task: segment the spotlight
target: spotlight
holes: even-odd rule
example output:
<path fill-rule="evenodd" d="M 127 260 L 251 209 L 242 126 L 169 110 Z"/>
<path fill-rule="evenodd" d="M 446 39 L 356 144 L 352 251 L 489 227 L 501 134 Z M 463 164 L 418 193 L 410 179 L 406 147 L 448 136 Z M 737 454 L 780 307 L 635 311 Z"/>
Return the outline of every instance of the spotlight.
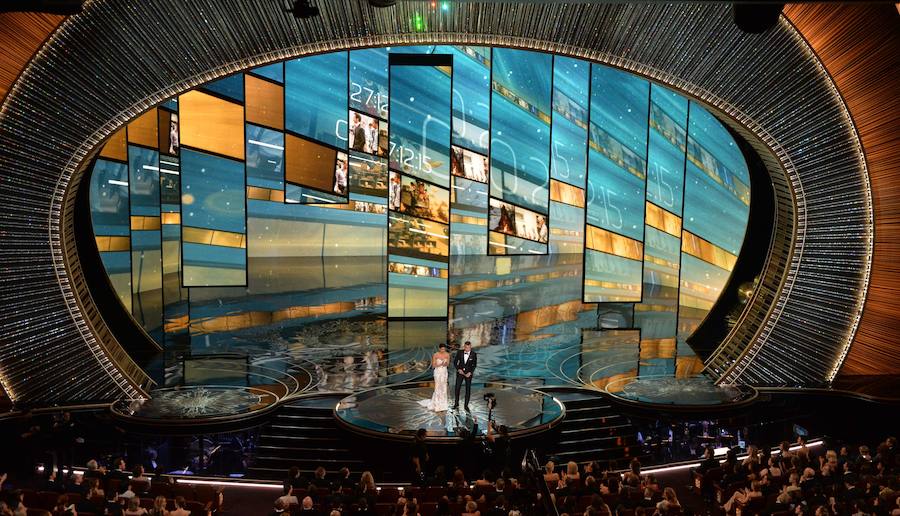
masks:
<path fill-rule="evenodd" d="M 733 5 L 733 14 L 734 22 L 741 31 L 754 34 L 762 33 L 775 26 L 784 6 L 784 3 L 754 2 L 735 2 Z"/>
<path fill-rule="evenodd" d="M 368 0 L 369 4 L 373 7 L 380 8 L 392 7 L 396 4 L 396 0 Z"/>
<path fill-rule="evenodd" d="M 306 19 L 319 16 L 320 12 L 317 6 L 312 5 L 311 0 L 295 0 L 290 8 L 285 11 L 289 12 L 299 19 Z"/>
<path fill-rule="evenodd" d="M 63 15 L 74 15 L 82 12 L 84 0 L 5 0 L 0 7 L 0 13 L 5 12 L 36 12 Z"/>

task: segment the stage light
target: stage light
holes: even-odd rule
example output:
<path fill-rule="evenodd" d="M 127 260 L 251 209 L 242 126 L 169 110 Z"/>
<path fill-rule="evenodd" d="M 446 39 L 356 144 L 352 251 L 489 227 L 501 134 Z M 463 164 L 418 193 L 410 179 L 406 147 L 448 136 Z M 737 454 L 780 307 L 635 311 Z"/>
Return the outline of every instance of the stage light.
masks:
<path fill-rule="evenodd" d="M 781 14 L 784 4 L 780 3 L 752 3 L 736 2 L 732 5 L 734 22 L 741 31 L 754 34 L 762 33 L 770 29 L 776 25 Z"/>
<path fill-rule="evenodd" d="M 36 12 L 60 15 L 73 15 L 81 13 L 83 9 L 84 0 L 6 0 L 0 7 L 0 12 Z"/>
<path fill-rule="evenodd" d="M 442 2 L 441 3 L 441 9 L 444 11 L 449 11 L 450 7 L 450 2 L 446 1 Z"/>
<path fill-rule="evenodd" d="M 312 5 L 311 0 L 295 0 L 290 8 L 285 11 L 292 13 L 297 19 L 306 19 L 318 16 L 320 12 L 317 6 Z"/>

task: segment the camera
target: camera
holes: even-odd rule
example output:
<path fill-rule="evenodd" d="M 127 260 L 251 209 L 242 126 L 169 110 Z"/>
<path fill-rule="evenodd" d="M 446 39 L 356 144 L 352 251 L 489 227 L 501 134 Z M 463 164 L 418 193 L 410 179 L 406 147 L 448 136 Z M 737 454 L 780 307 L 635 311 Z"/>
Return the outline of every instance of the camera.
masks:
<path fill-rule="evenodd" d="M 487 404 L 489 410 L 495 408 L 497 403 L 494 393 L 488 392 L 483 394 L 483 398 L 484 400 Z"/>

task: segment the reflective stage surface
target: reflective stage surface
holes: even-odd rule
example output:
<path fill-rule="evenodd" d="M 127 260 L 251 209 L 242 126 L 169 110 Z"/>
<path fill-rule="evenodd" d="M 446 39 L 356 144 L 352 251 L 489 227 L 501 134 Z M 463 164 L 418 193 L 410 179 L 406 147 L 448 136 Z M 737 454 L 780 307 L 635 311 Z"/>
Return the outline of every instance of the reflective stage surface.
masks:
<path fill-rule="evenodd" d="M 420 428 L 426 429 L 428 439 L 451 438 L 460 437 L 460 430 L 470 431 L 477 425 L 478 436 L 486 433 L 489 416 L 487 403 L 484 399 L 484 393 L 493 393 L 497 402 L 490 415 L 497 425 L 507 425 L 512 436 L 549 429 L 564 416 L 563 404 L 554 397 L 532 389 L 497 383 L 473 383 L 469 411 L 463 410 L 464 390 L 461 396 L 459 409 L 453 410 L 453 379 L 450 381 L 450 410 L 435 413 L 423 407 L 419 402 L 431 398 L 434 383 L 413 382 L 368 390 L 344 398 L 335 409 L 335 414 L 342 423 L 351 430 L 373 435 L 410 437 Z"/>
<path fill-rule="evenodd" d="M 205 386 L 201 387 L 185 387 L 161 389 L 154 390 L 152 400 L 120 400 L 112 405 L 113 413 L 120 416 L 149 421 L 161 421 L 189 423 L 193 421 L 206 421 L 222 418 L 240 417 L 272 406 L 279 399 L 274 394 L 258 388 L 225 386 Z"/>
<path fill-rule="evenodd" d="M 455 347 L 469 340 L 479 355 L 475 381 L 508 383 L 531 388 L 554 385 L 565 385 L 618 392 L 637 376 L 690 377 L 698 374 L 703 365 L 683 339 L 696 322 L 681 318 L 677 329 L 673 322 L 678 309 L 676 289 L 644 288 L 643 303 L 582 303 L 583 262 L 580 253 L 537 256 L 456 256 L 450 262 L 448 319 L 432 321 L 386 319 L 385 261 L 383 257 L 347 257 L 279 259 L 249 258 L 248 287 L 192 288 L 179 317 L 166 320 L 165 349 L 157 366 L 159 382 L 169 387 L 215 385 L 217 389 L 259 387 L 284 399 L 315 392 L 358 392 L 377 387 L 431 379 L 430 358 L 441 342 Z M 174 418 L 185 409 L 176 403 L 159 414 L 171 409 Z"/>
<path fill-rule="evenodd" d="M 655 377 L 641 377 L 625 379 L 608 384 L 609 393 L 620 399 L 631 402 L 699 407 L 703 406 L 730 405 L 753 400 L 757 394 L 756 390 L 749 386 L 717 385 L 704 375 L 689 378 Z"/>

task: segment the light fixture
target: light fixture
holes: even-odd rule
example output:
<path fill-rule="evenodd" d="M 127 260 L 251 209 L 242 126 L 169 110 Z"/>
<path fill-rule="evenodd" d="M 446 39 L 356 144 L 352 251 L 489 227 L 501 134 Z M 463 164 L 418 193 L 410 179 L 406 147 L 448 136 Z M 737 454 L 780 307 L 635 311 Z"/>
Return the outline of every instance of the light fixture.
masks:
<path fill-rule="evenodd" d="M 311 0 L 294 0 L 291 7 L 287 8 L 285 12 L 290 12 L 296 19 L 307 19 L 318 16 L 320 12 L 318 7 L 312 4 Z"/>

